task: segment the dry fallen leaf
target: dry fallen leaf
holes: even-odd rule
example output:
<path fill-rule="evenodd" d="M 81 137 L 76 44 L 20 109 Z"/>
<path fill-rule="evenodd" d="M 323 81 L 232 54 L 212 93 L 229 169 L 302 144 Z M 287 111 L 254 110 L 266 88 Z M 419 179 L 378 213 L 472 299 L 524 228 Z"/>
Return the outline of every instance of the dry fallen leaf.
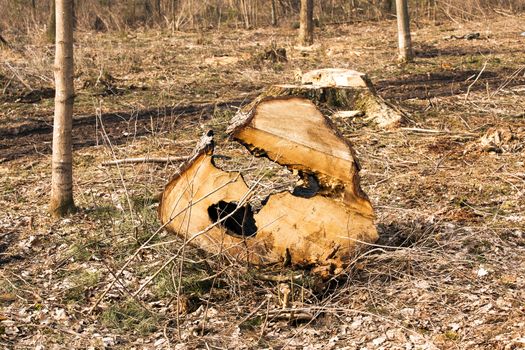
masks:
<path fill-rule="evenodd" d="M 16 295 L 11 293 L 2 293 L 4 294 L 0 294 L 0 302 L 3 303 L 10 303 L 16 301 Z"/>

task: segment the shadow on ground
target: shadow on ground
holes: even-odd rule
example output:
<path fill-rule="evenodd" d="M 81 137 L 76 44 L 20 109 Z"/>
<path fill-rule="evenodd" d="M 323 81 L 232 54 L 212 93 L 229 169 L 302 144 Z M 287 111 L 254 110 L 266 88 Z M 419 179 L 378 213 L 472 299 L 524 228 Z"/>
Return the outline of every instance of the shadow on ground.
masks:
<path fill-rule="evenodd" d="M 180 123 L 191 118 L 199 117 L 204 120 L 209 119 L 216 108 L 237 107 L 246 102 L 244 98 L 215 104 L 213 103 L 189 105 L 174 107 L 158 107 L 136 112 L 117 112 L 103 114 L 99 116 L 95 115 L 82 116 L 74 118 L 73 125 L 73 149 L 79 149 L 96 145 L 99 138 L 98 133 L 105 131 L 113 144 L 120 144 L 126 142 L 130 137 L 142 136 L 152 133 L 152 122 L 157 130 L 175 130 Z M 16 128 L 0 128 L 0 162 L 4 162 L 35 154 L 51 154 L 52 133 L 53 127 L 51 122 L 42 120 L 35 120 L 30 123 Z M 101 120 L 104 127 L 102 131 Z"/>

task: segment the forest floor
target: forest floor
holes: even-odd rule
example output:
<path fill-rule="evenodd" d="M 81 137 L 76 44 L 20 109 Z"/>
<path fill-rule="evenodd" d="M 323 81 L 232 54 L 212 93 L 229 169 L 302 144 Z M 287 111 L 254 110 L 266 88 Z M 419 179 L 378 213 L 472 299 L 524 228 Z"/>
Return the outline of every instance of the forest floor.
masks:
<path fill-rule="evenodd" d="M 415 64 L 397 64 L 394 21 L 323 27 L 317 30 L 316 45 L 307 49 L 294 46 L 296 32 L 290 29 L 223 30 L 197 33 L 170 33 L 151 30 L 122 33 L 76 33 L 76 88 L 74 127 L 74 183 L 77 214 L 61 220 L 52 220 L 46 211 L 50 186 L 50 163 L 53 104 L 52 47 L 39 39 L 39 32 L 31 37 L 3 34 L 12 46 L 1 49 L 0 84 L 0 262 L 0 347 L 10 349 L 96 348 L 145 349 L 220 349 L 224 348 L 331 349 L 525 349 L 525 36 L 525 16 L 500 16 L 475 22 L 415 23 L 413 39 L 417 55 Z M 219 153 L 247 160 L 248 153 L 223 137 L 226 126 L 238 108 L 273 83 L 293 83 L 308 69 L 342 67 L 368 73 L 379 94 L 408 113 L 407 123 L 400 128 L 385 131 L 358 120 L 336 120 L 337 125 L 354 146 L 362 167 L 362 186 L 376 208 L 379 244 L 360 256 L 340 275 L 322 285 L 308 273 L 276 267 L 262 272 L 219 256 L 210 257 L 190 246 L 162 270 L 140 294 L 134 292 L 181 248 L 181 241 L 164 231 L 143 245 L 159 228 L 154 198 L 177 168 L 178 163 L 101 166 L 106 161 L 130 157 L 172 157 L 189 155 L 202 131 L 212 127 L 218 135 Z M 282 317 L 280 291 L 285 284 L 291 289 L 291 304 L 309 316 L 298 319 Z M 268 62 L 261 57 L 272 45 L 287 49 L 288 62 Z M 481 33 L 476 41 L 450 38 L 473 32 Z M 266 281 L 266 274 L 280 275 L 281 282 Z M 302 274 L 300 281 L 288 279 L 289 274 Z M 116 285 L 110 286 L 117 271 L 121 271 Z"/>

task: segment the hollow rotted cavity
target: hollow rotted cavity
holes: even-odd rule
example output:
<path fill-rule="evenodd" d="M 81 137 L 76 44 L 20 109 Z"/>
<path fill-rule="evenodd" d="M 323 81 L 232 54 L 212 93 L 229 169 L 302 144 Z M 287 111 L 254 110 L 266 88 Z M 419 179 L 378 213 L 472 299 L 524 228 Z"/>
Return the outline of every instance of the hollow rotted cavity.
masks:
<path fill-rule="evenodd" d="M 251 237 L 256 235 L 257 231 L 257 228 L 252 208 L 248 205 L 240 207 L 238 206 L 237 202 L 227 202 L 222 200 L 217 203 L 212 205 L 208 209 L 208 214 L 210 218 L 214 223 L 223 220 L 220 224 L 222 227 L 226 228 L 228 234 L 235 236 Z"/>

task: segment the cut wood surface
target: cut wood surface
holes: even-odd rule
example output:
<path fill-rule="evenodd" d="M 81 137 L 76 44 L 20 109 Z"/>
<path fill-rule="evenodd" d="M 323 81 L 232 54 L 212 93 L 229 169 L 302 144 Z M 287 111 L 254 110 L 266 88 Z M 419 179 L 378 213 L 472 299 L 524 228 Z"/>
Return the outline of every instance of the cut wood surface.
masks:
<path fill-rule="evenodd" d="M 334 68 L 326 68 L 324 69 L 320 69 L 307 72 L 302 77 L 302 84 L 312 84 L 312 85 L 328 87 L 330 86 L 335 87 L 349 87 L 360 88 L 373 89 L 373 86 L 366 74 L 354 70 Z"/>
<path fill-rule="evenodd" d="M 371 215 L 372 211 L 370 204 L 358 185 L 357 175 L 359 167 L 349 143 L 339 134 L 328 118 L 324 116 L 312 102 L 306 99 L 294 97 L 281 97 L 262 101 L 251 112 L 240 115 L 234 122 L 235 128 L 230 129 L 234 138 L 240 141 L 254 154 L 264 153 L 267 157 L 284 166 L 306 173 L 313 173 L 321 184 L 320 193 L 334 197 L 339 196 L 351 206 L 357 206 Z M 344 187 L 344 191 L 333 192 Z"/>
<path fill-rule="evenodd" d="M 245 183 L 240 173 L 223 171 L 213 164 L 213 142 L 202 143 L 190 160 L 184 164 L 166 187 L 159 208 L 159 215 L 168 230 L 176 233 L 209 252 L 228 254 L 239 260 L 257 264 L 287 262 L 301 266 L 320 265 L 343 266 L 362 242 L 374 243 L 377 238 L 373 209 L 367 197 L 360 188 L 358 175 L 359 167 L 349 143 L 341 137 L 328 118 L 323 115 L 311 101 L 295 97 L 279 97 L 262 101 L 249 112 L 238 115 L 231 130 L 234 138 L 242 143 L 256 156 L 265 156 L 282 165 L 299 172 L 303 179 L 303 187 L 299 186 L 291 193 L 287 191 L 271 195 L 258 212 L 254 212 L 249 203 L 253 191 Z"/>

